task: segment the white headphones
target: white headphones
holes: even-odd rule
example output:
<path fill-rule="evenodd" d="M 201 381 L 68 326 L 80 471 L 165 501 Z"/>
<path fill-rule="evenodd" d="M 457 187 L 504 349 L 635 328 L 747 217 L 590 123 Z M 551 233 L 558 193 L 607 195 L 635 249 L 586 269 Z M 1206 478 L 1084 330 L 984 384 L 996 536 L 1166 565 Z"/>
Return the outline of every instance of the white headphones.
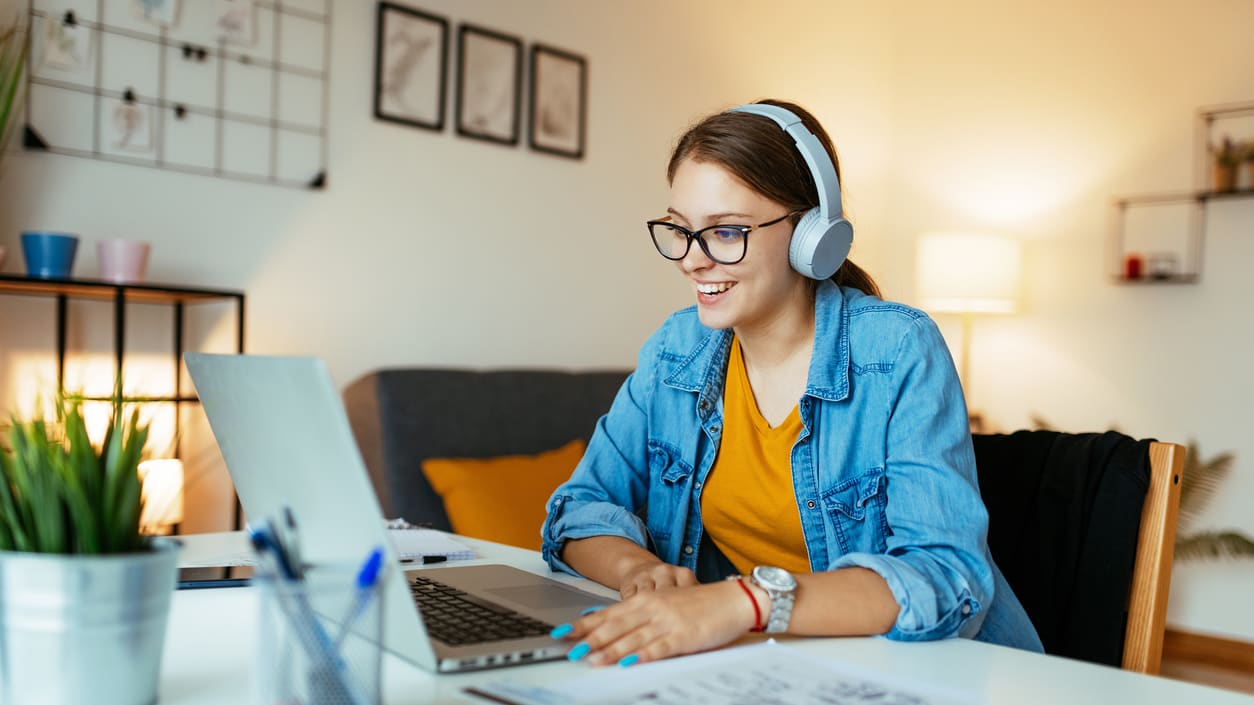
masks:
<path fill-rule="evenodd" d="M 830 278 L 842 264 L 848 255 L 852 245 L 853 231 L 851 223 L 843 218 L 839 182 L 833 162 L 817 137 L 806 128 L 800 118 L 787 109 L 767 104 L 748 104 L 734 108 L 729 112 L 743 112 L 770 118 L 792 137 L 799 152 L 809 167 L 815 181 L 819 198 L 819 206 L 805 213 L 794 228 L 789 247 L 789 260 L 792 267 L 804 276 L 819 280 Z"/>

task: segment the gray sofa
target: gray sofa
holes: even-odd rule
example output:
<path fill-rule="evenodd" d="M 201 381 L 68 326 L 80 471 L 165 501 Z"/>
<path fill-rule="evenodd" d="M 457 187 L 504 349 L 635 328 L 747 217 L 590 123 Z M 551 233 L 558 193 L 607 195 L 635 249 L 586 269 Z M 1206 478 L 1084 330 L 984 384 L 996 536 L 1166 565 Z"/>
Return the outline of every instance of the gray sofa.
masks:
<path fill-rule="evenodd" d="M 374 371 L 354 381 L 343 392 L 349 419 L 385 515 L 446 530 L 451 529 L 444 505 L 422 473 L 422 462 L 428 458 L 484 458 L 517 454 L 532 454 L 557 448 L 576 438 L 589 439 L 598 418 L 608 410 L 628 371 L 563 372 L 547 370 L 479 371 L 452 369 L 405 368 Z"/>

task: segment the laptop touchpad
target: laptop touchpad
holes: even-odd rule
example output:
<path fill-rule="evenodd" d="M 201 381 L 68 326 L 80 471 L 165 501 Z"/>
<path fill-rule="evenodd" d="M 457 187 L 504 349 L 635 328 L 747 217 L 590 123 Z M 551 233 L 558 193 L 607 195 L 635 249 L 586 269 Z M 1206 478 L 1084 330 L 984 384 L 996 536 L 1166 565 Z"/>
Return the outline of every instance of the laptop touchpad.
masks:
<path fill-rule="evenodd" d="M 605 604 L 612 601 L 571 589 L 567 589 L 553 584 L 547 584 L 489 589 L 485 591 L 506 600 L 534 609 L 541 610 L 583 607 Z"/>

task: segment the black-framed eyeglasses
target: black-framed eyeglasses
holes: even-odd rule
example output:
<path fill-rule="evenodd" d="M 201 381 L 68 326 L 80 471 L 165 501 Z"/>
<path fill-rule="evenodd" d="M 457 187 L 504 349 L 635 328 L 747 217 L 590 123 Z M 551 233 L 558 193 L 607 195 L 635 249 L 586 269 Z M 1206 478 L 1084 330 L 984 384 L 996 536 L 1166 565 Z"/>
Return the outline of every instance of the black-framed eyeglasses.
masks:
<path fill-rule="evenodd" d="M 777 224 L 804 211 L 793 211 L 773 220 L 756 225 L 742 225 L 720 224 L 693 231 L 671 222 L 669 216 L 646 223 L 656 249 L 664 258 L 674 261 L 682 260 L 689 252 L 692 242 L 696 240 L 704 254 L 715 262 L 728 265 L 739 263 L 746 255 L 749 232 Z"/>

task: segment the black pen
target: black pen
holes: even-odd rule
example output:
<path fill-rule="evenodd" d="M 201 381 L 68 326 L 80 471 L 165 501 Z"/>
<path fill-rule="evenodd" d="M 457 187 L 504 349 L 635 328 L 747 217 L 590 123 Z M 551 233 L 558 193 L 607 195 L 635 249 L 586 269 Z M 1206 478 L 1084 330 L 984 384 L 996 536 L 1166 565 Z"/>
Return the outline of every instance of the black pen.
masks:
<path fill-rule="evenodd" d="M 422 558 L 422 564 L 426 565 L 430 564 L 441 563 L 447 561 L 448 557 L 444 555 L 424 555 Z"/>

